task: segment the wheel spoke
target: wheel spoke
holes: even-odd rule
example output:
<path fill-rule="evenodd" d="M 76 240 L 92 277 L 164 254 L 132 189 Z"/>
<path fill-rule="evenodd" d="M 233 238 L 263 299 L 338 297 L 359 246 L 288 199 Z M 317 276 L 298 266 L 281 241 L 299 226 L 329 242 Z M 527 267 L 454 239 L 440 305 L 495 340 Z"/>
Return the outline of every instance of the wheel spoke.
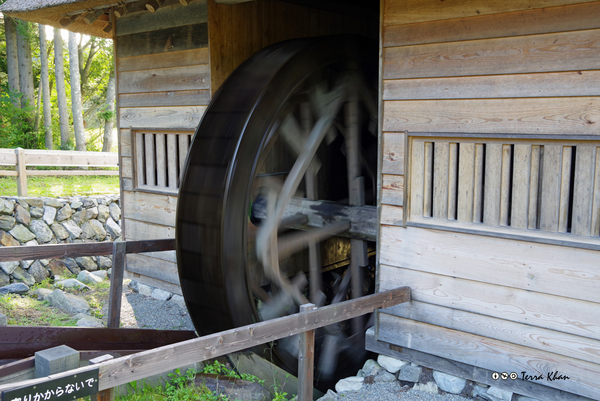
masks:
<path fill-rule="evenodd" d="M 322 350 L 319 357 L 319 369 L 322 379 L 329 380 L 333 375 L 337 367 L 338 361 L 337 361 L 340 347 L 343 343 L 343 336 L 340 332 L 336 334 L 326 334 L 323 343 Z"/>
<path fill-rule="evenodd" d="M 304 231 L 285 235 L 279 239 L 277 252 L 281 258 L 284 258 L 292 255 L 307 247 L 311 241 L 315 243 L 348 230 L 350 227 L 350 222 L 346 221 L 341 221 L 319 228 L 308 231 Z"/>
<path fill-rule="evenodd" d="M 304 146 L 304 140 L 307 135 L 303 135 L 301 127 L 294 115 L 290 113 L 285 118 L 280 127 L 281 136 L 297 157 L 302 153 Z M 321 167 L 321 163 L 315 155 L 311 163 L 315 166 L 316 172 Z"/>
<path fill-rule="evenodd" d="M 273 210 L 267 214 L 265 221 L 258 231 L 257 236 L 257 255 L 266 270 L 271 270 L 274 274 L 274 270 L 278 268 L 277 256 L 275 250 L 277 229 L 281 221 L 285 208 L 296 191 L 307 169 L 326 133 L 338 114 L 344 92 L 345 92 L 345 86 L 342 81 L 333 91 L 332 101 L 327 105 L 327 113 L 322 116 L 316 123 L 311 132 L 307 140 L 304 148 L 292 168 L 284 183 Z M 268 211 L 271 205 L 275 205 L 275 197 L 269 203 Z"/>
<path fill-rule="evenodd" d="M 300 294 L 301 292 L 306 286 L 308 282 L 304 274 L 300 274 L 290 282 L 288 281 L 290 287 L 285 290 L 280 291 L 279 293 L 263 304 L 259 311 L 260 316 L 264 320 L 268 320 L 286 315 L 293 309 L 295 308 L 297 303 L 293 294 Z"/>

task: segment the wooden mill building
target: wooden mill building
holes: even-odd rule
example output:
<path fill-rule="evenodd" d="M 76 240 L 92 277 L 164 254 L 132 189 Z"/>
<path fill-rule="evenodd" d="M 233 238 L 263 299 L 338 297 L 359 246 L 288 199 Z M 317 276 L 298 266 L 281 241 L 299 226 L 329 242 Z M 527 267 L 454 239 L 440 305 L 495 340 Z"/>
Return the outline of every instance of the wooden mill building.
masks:
<path fill-rule="evenodd" d="M 374 335 L 368 337 L 368 349 L 544 400 L 600 399 L 600 46 L 600 1 L 568 0 L 381 0 L 379 15 L 361 1 L 301 1 L 255 0 L 250 2 L 201 0 L 165 0 L 155 12 L 148 11 L 156 1 L 123 1 L 107 0 L 26 2 L 10 0 L 0 10 L 16 17 L 115 40 L 118 99 L 119 143 L 124 232 L 126 240 L 173 237 L 179 173 L 193 133 L 212 95 L 233 69 L 259 49 L 285 39 L 339 33 L 359 33 L 380 39 L 378 289 L 384 290 L 406 285 L 411 288 L 412 302 L 379 313 Z M 179 293 L 175 255 L 128 256 L 127 271 L 135 279 Z M 558 371 L 569 380 L 521 380 L 522 373 L 546 375 Z M 519 380 L 492 380 L 492 372 L 517 372 Z M 90 24 L 83 19 L 90 14 L 100 14 Z"/>

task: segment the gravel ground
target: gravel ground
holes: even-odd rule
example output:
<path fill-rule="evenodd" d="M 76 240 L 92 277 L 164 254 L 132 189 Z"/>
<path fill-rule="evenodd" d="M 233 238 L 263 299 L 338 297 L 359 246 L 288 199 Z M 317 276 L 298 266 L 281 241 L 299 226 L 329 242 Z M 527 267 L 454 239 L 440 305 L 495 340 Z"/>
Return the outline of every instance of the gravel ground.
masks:
<path fill-rule="evenodd" d="M 468 401 L 471 400 L 457 395 L 449 394 L 433 394 L 421 391 L 413 390 L 407 386 L 402 387 L 397 381 L 390 383 L 381 383 L 367 384 L 359 391 L 346 393 L 342 396 L 340 395 L 339 400 L 348 401 L 392 401 L 396 400 L 415 401 Z"/>
<path fill-rule="evenodd" d="M 186 309 L 182 308 L 174 302 L 170 301 L 162 301 L 136 293 L 124 282 L 121 304 L 121 326 L 127 328 L 139 328 L 169 330 L 195 330 L 190 317 Z M 106 303 L 104 314 L 106 317 L 107 313 L 108 305 Z"/>

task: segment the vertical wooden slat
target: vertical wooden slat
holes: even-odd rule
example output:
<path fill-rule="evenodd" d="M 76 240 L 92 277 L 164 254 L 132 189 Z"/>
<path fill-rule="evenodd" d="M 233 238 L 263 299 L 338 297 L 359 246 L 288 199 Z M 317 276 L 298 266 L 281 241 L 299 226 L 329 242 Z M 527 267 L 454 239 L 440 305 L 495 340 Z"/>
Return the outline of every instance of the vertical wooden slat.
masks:
<path fill-rule="evenodd" d="M 145 150 L 146 162 L 146 185 L 156 185 L 156 170 L 155 172 L 156 164 L 155 165 L 156 158 L 156 154 L 154 148 L 154 134 L 146 133 L 144 136 L 144 142 L 146 146 Z"/>
<path fill-rule="evenodd" d="M 180 172 L 182 172 L 184 168 L 187 155 L 189 147 L 189 142 L 188 135 L 184 134 L 183 135 L 179 135 L 179 160 Z"/>
<path fill-rule="evenodd" d="M 423 179 L 424 183 L 423 188 L 423 216 L 432 217 L 432 200 L 433 182 L 432 178 L 433 172 L 433 142 L 425 142 L 424 147 L 424 168 Z"/>
<path fill-rule="evenodd" d="M 594 191 L 594 180 L 596 165 L 596 146 L 590 145 L 578 145 L 576 151 L 573 203 L 572 226 L 571 233 L 577 235 L 582 235 L 589 236 L 592 232 L 592 210 Z"/>
<path fill-rule="evenodd" d="M 155 157 L 154 138 L 154 134 L 150 133 L 144 133 L 145 144 L 146 180 L 146 185 L 152 186 L 156 185 L 155 174 Z"/>
<path fill-rule="evenodd" d="M 156 144 L 155 142 L 156 150 L 156 160 L 161 162 L 156 164 L 157 174 L 157 186 L 163 188 L 167 188 L 167 178 L 166 174 L 167 164 L 165 163 L 166 159 L 165 138 L 165 134 L 159 133 L 155 134 Z"/>
<path fill-rule="evenodd" d="M 500 221 L 500 205 L 502 157 L 502 153 L 503 145 L 498 143 L 487 143 L 486 148 L 485 173 L 484 204 L 484 216 L 483 223 L 490 225 L 498 225 Z"/>
<path fill-rule="evenodd" d="M 544 231 L 557 232 L 558 228 L 558 216 L 560 193 L 560 187 L 562 160 L 562 145 L 544 145 L 543 151 L 541 192 L 540 213 L 540 229 Z"/>
<path fill-rule="evenodd" d="M 561 176 L 559 205 L 558 228 L 558 232 L 566 233 L 568 224 L 569 199 L 570 191 L 571 170 L 572 156 L 572 146 L 564 146 L 562 152 Z"/>
<path fill-rule="evenodd" d="M 476 144 L 475 147 L 474 174 L 473 204 L 473 221 L 478 223 L 483 221 L 482 217 L 483 209 L 483 178 L 484 168 L 483 170 L 484 162 L 484 144 Z"/>
<path fill-rule="evenodd" d="M 461 221 L 472 222 L 473 220 L 473 208 L 474 190 L 475 144 L 473 143 L 461 143 L 459 153 L 458 191 L 457 219 Z"/>
<path fill-rule="evenodd" d="M 502 147 L 501 181 L 500 184 L 500 198 L 499 225 L 506 226 L 509 224 L 510 191 L 511 153 L 511 145 L 505 143 Z"/>
<path fill-rule="evenodd" d="M 144 152 L 145 147 L 144 136 L 142 133 L 135 133 L 136 165 L 136 172 L 137 186 L 143 185 L 146 183 L 145 178 L 145 163 L 144 156 L 145 150 Z"/>
<path fill-rule="evenodd" d="M 435 218 L 446 219 L 448 215 L 448 180 L 449 176 L 448 172 L 449 164 L 449 142 L 436 141 L 434 147 L 433 196 L 433 217 Z"/>
<path fill-rule="evenodd" d="M 517 228 L 527 228 L 528 224 L 528 213 L 530 180 L 531 164 L 531 145 L 525 144 L 516 144 L 514 147 L 513 170 L 512 202 L 511 207 L 511 226 Z"/>
<path fill-rule="evenodd" d="M 529 181 L 529 200 L 527 220 L 527 228 L 532 229 L 537 229 L 539 221 L 538 217 L 539 211 L 540 174 L 540 153 L 541 149 L 539 145 L 533 145 L 531 149 L 530 180 Z"/>
<path fill-rule="evenodd" d="M 178 189 L 178 167 L 177 160 L 178 162 L 177 151 L 177 134 L 167 134 L 167 160 L 168 182 L 168 187 L 171 189 Z"/>
<path fill-rule="evenodd" d="M 596 163 L 595 167 L 594 190 L 594 195 L 592 209 L 592 225 L 591 236 L 600 236 L 600 146 L 596 150 L 595 155 Z"/>
<path fill-rule="evenodd" d="M 423 217 L 423 206 L 424 200 L 423 201 L 424 178 L 424 142 L 421 140 L 412 140 L 411 146 L 410 167 L 410 215 L 417 217 Z"/>
<path fill-rule="evenodd" d="M 448 178 L 448 209 L 447 218 L 452 220 L 456 220 L 457 209 L 457 190 L 458 160 L 458 143 L 450 143 L 449 148 Z"/>

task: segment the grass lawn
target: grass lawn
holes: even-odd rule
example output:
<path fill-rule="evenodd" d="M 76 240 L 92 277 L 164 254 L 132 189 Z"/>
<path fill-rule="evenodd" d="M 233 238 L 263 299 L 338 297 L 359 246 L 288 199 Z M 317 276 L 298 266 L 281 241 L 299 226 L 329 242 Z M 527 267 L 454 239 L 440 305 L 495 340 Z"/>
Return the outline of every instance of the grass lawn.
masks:
<path fill-rule="evenodd" d="M 109 194 L 119 194 L 119 176 L 29 176 L 27 180 L 28 196 L 33 197 L 58 197 L 80 195 Z M 10 176 L 0 176 L 0 196 L 17 196 L 17 182 L 16 177 Z"/>

